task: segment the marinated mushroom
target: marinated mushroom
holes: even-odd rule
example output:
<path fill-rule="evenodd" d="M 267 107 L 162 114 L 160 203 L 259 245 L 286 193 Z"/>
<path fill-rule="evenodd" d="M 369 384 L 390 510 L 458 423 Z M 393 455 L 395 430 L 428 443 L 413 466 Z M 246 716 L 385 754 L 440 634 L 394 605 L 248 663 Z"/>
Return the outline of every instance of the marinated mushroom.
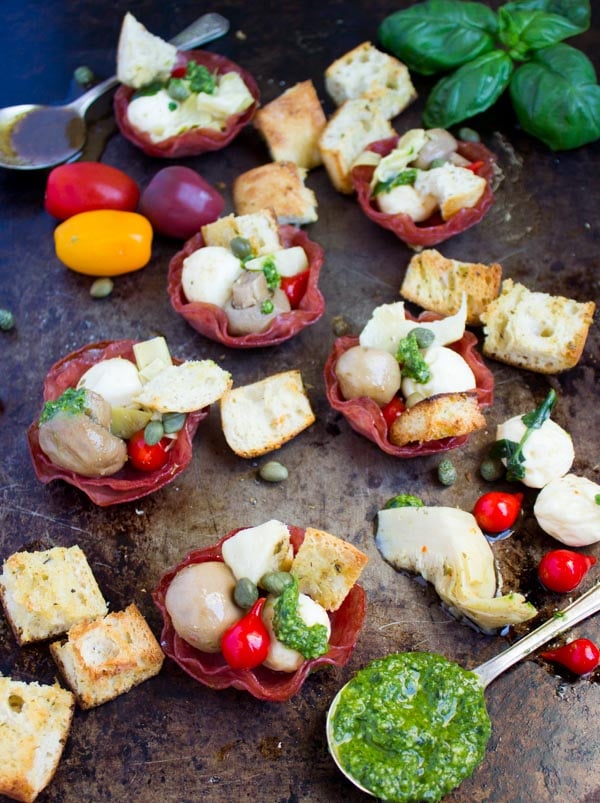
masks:
<path fill-rule="evenodd" d="M 398 392 L 401 382 L 401 373 L 399 365 L 394 356 L 385 350 L 360 346 L 354 346 L 341 355 L 335 369 L 343 398 L 347 400 L 362 397 L 367 397 L 372 399 L 381 406 L 387 404 Z"/>
<path fill-rule="evenodd" d="M 70 389 L 57 400 L 47 403 L 41 417 L 39 427 L 39 444 L 42 451 L 56 465 L 86 477 L 99 477 L 112 475 L 121 469 L 127 460 L 126 442 L 110 433 L 111 407 L 99 394 L 83 389 L 76 390 Z"/>
<path fill-rule="evenodd" d="M 417 159 L 410 164 L 415 167 L 426 170 L 430 168 L 433 162 L 439 160 L 446 162 L 456 152 L 458 144 L 456 139 L 447 130 L 440 128 L 435 128 L 426 130 L 426 141 L 420 150 Z"/>
<path fill-rule="evenodd" d="M 224 306 L 224 310 L 227 316 L 229 332 L 234 335 L 242 335 L 261 332 L 265 330 L 276 316 L 284 312 L 289 312 L 291 308 L 287 295 L 280 289 L 270 290 L 263 271 L 247 271 L 233 284 L 231 297 Z"/>
<path fill-rule="evenodd" d="M 226 630 L 233 624 L 244 616 L 245 612 L 234 603 L 235 578 L 232 572 L 222 561 L 208 561 L 187 566 L 179 571 L 171 582 L 165 596 L 165 606 L 177 634 L 192 646 L 204 652 L 215 653 L 219 652 L 221 639 Z"/>

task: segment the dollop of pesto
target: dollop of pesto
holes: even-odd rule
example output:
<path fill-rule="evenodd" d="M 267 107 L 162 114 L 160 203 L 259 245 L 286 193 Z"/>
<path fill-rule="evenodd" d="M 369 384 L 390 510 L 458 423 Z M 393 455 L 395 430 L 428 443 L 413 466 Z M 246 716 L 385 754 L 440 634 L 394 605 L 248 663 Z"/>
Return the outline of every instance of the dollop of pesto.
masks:
<path fill-rule="evenodd" d="M 342 690 L 330 718 L 329 731 L 332 748 L 342 768 L 363 787 L 382 800 L 400 803 L 418 803 L 422 801 L 438 801 L 469 776 L 483 758 L 491 732 L 491 725 L 485 704 L 483 688 L 477 676 L 435 653 L 408 652 L 377 659 L 360 671 Z"/>
<path fill-rule="evenodd" d="M 403 376 L 412 378 L 419 383 L 424 383 L 428 381 L 431 375 L 430 369 L 421 353 L 417 336 L 414 330 L 405 337 L 400 340 L 398 346 L 397 351 L 395 356 L 401 367 Z"/>
<path fill-rule="evenodd" d="M 404 493 L 405 494 L 399 494 L 389 499 L 384 505 L 384 509 L 407 507 L 423 507 L 424 503 L 422 499 L 413 495 Z"/>
<path fill-rule="evenodd" d="M 74 388 L 67 388 L 62 395 L 55 400 L 47 401 L 44 405 L 39 421 L 42 424 L 51 419 L 56 415 L 60 413 L 70 415 L 85 414 L 88 405 L 87 401 L 85 388 L 76 389 Z"/>
<path fill-rule="evenodd" d="M 329 647 L 327 629 L 324 625 L 318 624 L 307 626 L 298 613 L 299 591 L 297 578 L 292 575 L 292 582 L 285 587 L 274 603 L 273 612 L 273 629 L 278 640 L 286 646 L 299 652 L 307 659 L 315 658 L 328 652 Z"/>

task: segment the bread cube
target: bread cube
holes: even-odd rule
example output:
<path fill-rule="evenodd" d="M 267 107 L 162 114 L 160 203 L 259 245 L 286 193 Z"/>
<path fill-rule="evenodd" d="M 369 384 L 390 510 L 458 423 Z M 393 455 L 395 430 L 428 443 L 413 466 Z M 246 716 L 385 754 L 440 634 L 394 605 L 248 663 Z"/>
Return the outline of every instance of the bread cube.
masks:
<path fill-rule="evenodd" d="M 274 210 L 279 225 L 290 224 L 299 226 L 317 221 L 317 200 L 313 191 L 305 186 L 306 170 L 291 161 L 277 161 L 254 168 L 242 174 L 235 179 L 233 186 L 233 199 L 237 215 L 249 215 L 268 208 Z"/>

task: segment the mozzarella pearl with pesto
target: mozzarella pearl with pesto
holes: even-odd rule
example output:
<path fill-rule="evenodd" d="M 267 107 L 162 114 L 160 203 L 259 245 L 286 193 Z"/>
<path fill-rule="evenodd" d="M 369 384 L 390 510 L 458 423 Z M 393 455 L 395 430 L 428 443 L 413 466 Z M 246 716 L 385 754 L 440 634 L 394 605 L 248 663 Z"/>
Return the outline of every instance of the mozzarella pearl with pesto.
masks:
<path fill-rule="evenodd" d="M 273 670 L 287 672 L 295 672 L 306 659 L 301 653 L 286 646 L 276 638 L 273 628 L 274 605 L 277 597 L 269 596 L 262 611 L 262 618 L 270 637 L 270 644 L 268 656 L 264 662 L 265 666 Z M 327 639 L 331 634 L 331 625 L 328 614 L 324 608 L 307 595 L 300 593 L 298 599 L 298 615 L 308 627 L 318 624 L 325 626 L 327 630 Z"/>
<path fill-rule="evenodd" d="M 424 351 L 423 356 L 430 370 L 430 379 L 424 383 L 420 383 L 409 377 L 402 377 L 402 393 L 407 400 L 413 393 L 419 394 L 422 398 L 428 398 L 437 394 L 468 391 L 476 388 L 476 379 L 470 367 L 461 355 L 449 348 L 442 346 L 438 347 L 434 346 Z"/>

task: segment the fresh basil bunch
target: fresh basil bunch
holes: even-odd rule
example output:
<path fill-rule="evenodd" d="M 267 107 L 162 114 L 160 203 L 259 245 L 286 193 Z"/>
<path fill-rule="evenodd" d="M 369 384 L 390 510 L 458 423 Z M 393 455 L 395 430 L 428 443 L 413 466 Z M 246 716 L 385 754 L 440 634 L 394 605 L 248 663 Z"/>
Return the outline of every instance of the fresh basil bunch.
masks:
<path fill-rule="evenodd" d="M 590 27 L 590 0 L 516 0 L 506 3 L 495 12 L 481 3 L 464 0 L 426 0 L 407 9 L 396 12 L 385 19 L 379 29 L 379 40 L 384 47 L 406 63 L 410 70 L 426 75 L 448 72 L 433 88 L 426 102 L 423 118 L 425 126 L 448 128 L 491 107 L 507 89 L 522 128 L 556 151 L 576 148 L 600 138 L 600 90 L 593 65 L 582 52 L 564 43 L 564 39 L 583 32 Z"/>

